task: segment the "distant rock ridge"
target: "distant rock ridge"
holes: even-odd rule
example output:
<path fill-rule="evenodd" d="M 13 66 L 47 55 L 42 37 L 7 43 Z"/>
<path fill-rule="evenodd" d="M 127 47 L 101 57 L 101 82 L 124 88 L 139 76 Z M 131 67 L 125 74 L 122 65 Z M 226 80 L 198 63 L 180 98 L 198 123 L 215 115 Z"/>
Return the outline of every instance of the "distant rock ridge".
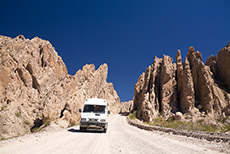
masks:
<path fill-rule="evenodd" d="M 181 52 L 179 49 L 176 55 L 176 63 L 173 63 L 173 59 L 168 56 L 164 55 L 162 59 L 155 57 L 154 62 L 150 66 L 146 68 L 145 72 L 141 74 L 135 85 L 134 92 L 134 108 L 137 112 L 137 117 L 145 121 L 151 121 L 159 116 L 165 119 L 174 118 L 175 120 L 177 115 L 189 114 L 195 117 L 208 117 L 209 119 L 222 118 L 230 115 L 230 45 L 230 41 L 227 46 L 219 51 L 217 56 L 212 56 L 207 59 L 206 66 L 202 61 L 202 55 L 198 50 L 196 53 L 193 47 L 189 48 L 187 56 L 184 63 L 182 63 Z"/>
<path fill-rule="evenodd" d="M 0 138 L 7 138 L 22 135 L 30 131 L 30 129 L 38 127 L 50 121 L 53 121 L 64 128 L 78 122 L 80 117 L 79 109 L 82 108 L 85 99 L 94 97 L 107 99 L 110 110 L 114 113 L 120 112 L 120 100 L 114 88 L 112 83 L 107 83 L 107 78 L 108 68 L 107 64 L 103 64 L 96 70 L 93 64 L 83 66 L 82 70 L 78 70 L 74 76 L 68 75 L 67 69 L 61 57 L 57 53 L 54 48 L 49 42 L 36 37 L 30 40 L 21 35 L 20 35 L 15 38 L 0 36 Z"/>

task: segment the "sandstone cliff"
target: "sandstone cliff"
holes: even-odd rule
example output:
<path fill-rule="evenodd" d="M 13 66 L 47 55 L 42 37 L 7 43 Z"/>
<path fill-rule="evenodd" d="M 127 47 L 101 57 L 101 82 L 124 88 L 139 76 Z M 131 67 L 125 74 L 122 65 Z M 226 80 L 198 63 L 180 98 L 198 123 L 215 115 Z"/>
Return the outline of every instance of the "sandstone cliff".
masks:
<path fill-rule="evenodd" d="M 135 85 L 134 94 L 134 108 L 137 112 L 137 117 L 145 121 L 150 121 L 155 118 L 160 116 L 165 119 L 172 118 L 176 119 L 178 115 L 183 116 L 183 114 L 189 114 L 195 117 L 208 117 L 209 119 L 213 119 L 223 117 L 230 116 L 230 50 L 230 42 L 226 47 L 220 50 L 217 56 L 212 56 L 207 59 L 206 66 L 202 61 L 202 55 L 198 50 L 196 53 L 194 48 L 190 47 L 184 63 L 182 63 L 181 53 L 179 49 L 176 56 L 176 63 L 173 63 L 173 59 L 164 55 L 162 59 L 156 57 L 153 63 L 146 70 L 143 74 L 141 74 Z"/>
<path fill-rule="evenodd" d="M 133 100 L 132 100 L 125 102 L 121 102 L 120 107 L 120 114 L 122 114 L 126 115 L 130 113 L 131 110 L 132 112 L 133 108 Z"/>
<path fill-rule="evenodd" d="M 85 99 L 94 97 L 103 98 L 108 101 L 110 110 L 114 113 L 118 113 L 120 110 L 120 100 L 114 88 L 112 83 L 107 83 L 107 78 L 108 68 L 107 64 L 102 64 L 96 71 L 94 65 L 86 65 L 73 76 L 68 75 L 67 69 L 61 57 L 57 53 L 54 48 L 49 42 L 36 37 L 30 40 L 21 35 L 20 35 L 14 39 L 0 35 L 0 117 L 0 138 L 7 138 L 24 134 L 32 128 L 38 127 L 50 121 L 54 121 L 61 126 L 66 127 L 77 122 L 80 117 L 79 108 L 82 108 Z"/>

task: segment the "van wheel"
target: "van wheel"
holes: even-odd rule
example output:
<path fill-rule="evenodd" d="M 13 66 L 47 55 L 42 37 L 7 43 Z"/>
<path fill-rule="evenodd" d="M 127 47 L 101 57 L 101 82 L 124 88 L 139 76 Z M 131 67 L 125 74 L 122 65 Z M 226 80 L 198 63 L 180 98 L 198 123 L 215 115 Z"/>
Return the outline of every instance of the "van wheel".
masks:
<path fill-rule="evenodd" d="M 83 132 L 87 131 L 86 130 L 86 128 L 82 127 L 80 127 L 80 131 Z"/>
<path fill-rule="evenodd" d="M 107 131 L 106 127 L 105 129 L 104 127 L 103 133 L 106 133 Z"/>

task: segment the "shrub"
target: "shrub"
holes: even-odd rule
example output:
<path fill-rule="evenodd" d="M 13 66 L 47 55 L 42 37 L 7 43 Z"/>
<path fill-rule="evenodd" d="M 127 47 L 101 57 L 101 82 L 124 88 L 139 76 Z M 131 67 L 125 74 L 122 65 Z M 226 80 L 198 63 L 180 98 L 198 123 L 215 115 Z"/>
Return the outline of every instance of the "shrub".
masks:
<path fill-rule="evenodd" d="M 225 123 L 225 121 L 229 118 L 227 117 L 223 117 L 215 120 L 219 121 L 217 122 Z"/>
<path fill-rule="evenodd" d="M 21 113 L 20 112 L 16 112 L 15 115 L 17 117 L 21 117 Z"/>
<path fill-rule="evenodd" d="M 2 106 L 0 111 L 4 110 L 6 107 L 6 105 L 4 105 Z"/>
<path fill-rule="evenodd" d="M 198 120 L 197 121 L 198 124 L 203 124 L 204 123 L 204 119 L 200 119 Z"/>
<path fill-rule="evenodd" d="M 149 124 L 155 126 L 166 127 L 175 129 L 192 130 L 204 131 L 211 132 L 215 132 L 220 131 L 220 127 L 219 129 L 216 125 L 209 124 L 205 124 L 204 125 L 203 120 L 198 121 L 195 123 L 193 123 L 189 121 L 185 121 L 171 120 L 167 120 L 167 121 L 162 119 L 162 118 L 159 117 L 155 119 L 151 122 L 147 124 Z M 230 127 L 230 126 L 228 127 L 227 127 L 224 129 L 229 131 Z"/>
<path fill-rule="evenodd" d="M 194 126 L 193 130 L 196 130 L 210 132 L 219 132 L 217 131 L 221 128 L 219 128 L 215 125 L 211 124 L 205 124 L 195 123 Z"/>
<path fill-rule="evenodd" d="M 51 120 L 50 119 L 46 119 L 43 124 L 44 124 L 44 127 L 49 126 L 51 122 Z"/>
<path fill-rule="evenodd" d="M 2 134 L 7 134 L 7 132 L 4 128 L 2 131 Z"/>
<path fill-rule="evenodd" d="M 6 140 L 6 138 L 5 137 L 1 137 L 1 140 Z"/>
<path fill-rule="evenodd" d="M 136 111 L 134 111 L 134 112 L 129 114 L 129 118 L 132 119 L 137 119 L 136 115 Z"/>
<path fill-rule="evenodd" d="M 221 131 L 221 132 L 225 133 L 229 131 L 230 131 L 230 124 L 226 125 L 224 125 Z"/>
<path fill-rule="evenodd" d="M 75 121 L 71 121 L 70 126 L 71 127 L 76 125 L 76 122 Z"/>
<path fill-rule="evenodd" d="M 156 118 L 149 124 L 156 126 L 165 127 L 177 129 L 184 129 L 188 130 L 192 127 L 191 126 L 190 122 L 182 121 L 173 120 L 171 119 L 167 120 L 167 121 L 159 117 L 157 118 Z"/>
<path fill-rule="evenodd" d="M 25 119 L 24 124 L 29 126 L 30 124 L 30 123 L 27 119 L 26 121 Z"/>
<path fill-rule="evenodd" d="M 192 119 L 192 117 L 190 116 L 185 116 L 185 119 L 188 120 Z"/>
<path fill-rule="evenodd" d="M 41 131 L 41 128 L 40 127 L 36 127 L 30 130 L 32 131 L 30 132 L 35 133 Z"/>

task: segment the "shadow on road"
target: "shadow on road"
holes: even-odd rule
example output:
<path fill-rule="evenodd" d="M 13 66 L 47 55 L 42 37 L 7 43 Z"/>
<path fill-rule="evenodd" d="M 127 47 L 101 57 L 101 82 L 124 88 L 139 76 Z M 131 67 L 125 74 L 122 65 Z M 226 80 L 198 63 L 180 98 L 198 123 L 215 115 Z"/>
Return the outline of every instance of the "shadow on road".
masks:
<path fill-rule="evenodd" d="M 122 116 L 128 116 L 129 114 L 129 112 L 120 112 L 119 114 Z"/>
<path fill-rule="evenodd" d="M 78 129 L 71 128 L 67 130 L 70 132 L 74 132 L 72 133 L 78 132 L 82 132 Z"/>
<path fill-rule="evenodd" d="M 102 133 L 102 131 L 100 130 L 90 130 L 92 129 L 85 131 L 81 131 L 78 129 L 71 128 L 67 130 L 69 131 L 67 132 L 78 133 Z"/>

